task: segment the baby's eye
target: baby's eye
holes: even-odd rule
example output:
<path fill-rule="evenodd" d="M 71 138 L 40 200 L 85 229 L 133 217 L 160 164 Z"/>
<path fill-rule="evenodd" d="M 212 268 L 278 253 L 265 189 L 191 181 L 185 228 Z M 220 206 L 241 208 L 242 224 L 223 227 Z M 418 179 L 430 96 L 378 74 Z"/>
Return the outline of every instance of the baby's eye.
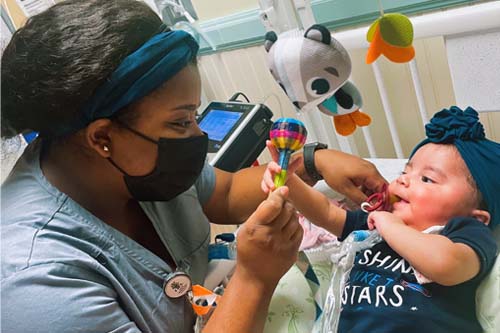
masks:
<path fill-rule="evenodd" d="M 403 170 L 403 171 L 400 172 L 400 175 L 404 175 L 408 173 L 407 172 Z"/>
<path fill-rule="evenodd" d="M 425 176 L 422 176 L 421 179 L 424 183 L 435 183 L 433 180 Z"/>

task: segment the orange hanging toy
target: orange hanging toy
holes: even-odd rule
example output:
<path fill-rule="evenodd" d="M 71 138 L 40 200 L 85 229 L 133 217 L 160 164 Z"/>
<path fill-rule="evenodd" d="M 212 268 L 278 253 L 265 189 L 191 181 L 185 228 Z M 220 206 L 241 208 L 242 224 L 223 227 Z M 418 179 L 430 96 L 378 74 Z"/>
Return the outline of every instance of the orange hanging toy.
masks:
<path fill-rule="evenodd" d="M 366 63 L 371 64 L 382 54 L 387 57 L 391 62 L 402 63 L 408 62 L 413 59 L 415 55 L 415 51 L 412 45 L 413 39 L 413 27 L 409 18 L 404 15 L 397 13 L 385 14 L 381 11 L 382 14 L 370 27 L 367 34 L 367 39 L 370 44 L 366 57 Z"/>

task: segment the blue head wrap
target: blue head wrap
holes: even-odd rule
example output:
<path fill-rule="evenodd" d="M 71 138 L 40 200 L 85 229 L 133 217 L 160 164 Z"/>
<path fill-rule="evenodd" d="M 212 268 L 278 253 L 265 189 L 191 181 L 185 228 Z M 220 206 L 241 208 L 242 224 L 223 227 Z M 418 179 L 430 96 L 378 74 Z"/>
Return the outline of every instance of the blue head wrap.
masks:
<path fill-rule="evenodd" d="M 195 40 L 189 33 L 179 30 L 168 30 L 155 35 L 138 49 L 126 57 L 105 82 L 97 88 L 94 94 L 84 105 L 80 118 L 70 126 L 60 130 L 58 134 L 67 134 L 85 127 L 96 119 L 103 118 L 108 118 L 126 106 L 144 97 L 149 94 L 180 71 L 196 56 L 199 46 Z"/>
<path fill-rule="evenodd" d="M 473 108 L 469 107 L 463 111 L 459 108 L 454 106 L 449 109 L 444 109 L 434 115 L 429 124 L 425 126 L 427 138 L 418 144 L 411 153 L 410 158 L 421 147 L 428 143 L 447 144 L 451 144 L 455 145 L 476 183 L 487 205 L 487 210 L 491 215 L 490 228 L 495 228 L 500 222 L 500 175 L 499 171 L 500 163 L 500 144 L 496 142 L 486 139 L 483 126 L 479 121 L 478 114 Z"/>

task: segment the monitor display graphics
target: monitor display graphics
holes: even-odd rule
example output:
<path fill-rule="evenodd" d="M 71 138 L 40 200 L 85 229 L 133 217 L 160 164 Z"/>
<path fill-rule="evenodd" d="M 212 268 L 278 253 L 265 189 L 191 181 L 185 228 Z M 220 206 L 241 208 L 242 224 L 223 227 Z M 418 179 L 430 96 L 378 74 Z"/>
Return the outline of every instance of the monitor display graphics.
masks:
<path fill-rule="evenodd" d="M 207 133 L 210 140 L 216 141 L 220 142 L 224 140 L 227 135 L 238 121 L 244 113 L 234 112 L 214 109 L 209 112 L 202 120 L 199 125 L 202 130 Z"/>

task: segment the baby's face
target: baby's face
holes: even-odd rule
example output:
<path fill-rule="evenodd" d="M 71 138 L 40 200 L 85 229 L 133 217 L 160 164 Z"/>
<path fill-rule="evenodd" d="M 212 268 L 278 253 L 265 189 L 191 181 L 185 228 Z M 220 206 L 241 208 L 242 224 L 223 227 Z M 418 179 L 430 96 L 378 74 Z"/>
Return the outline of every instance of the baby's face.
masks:
<path fill-rule="evenodd" d="M 410 160 L 401 176 L 389 185 L 389 192 L 401 199 L 393 205 L 393 213 L 400 218 L 408 225 L 418 230 L 424 230 L 431 226 L 438 225 L 445 225 L 451 218 L 459 216 L 469 216 L 475 206 L 474 190 L 467 180 L 468 172 L 464 161 L 454 147 L 447 145 L 441 145 L 429 143 L 420 148 Z"/>

